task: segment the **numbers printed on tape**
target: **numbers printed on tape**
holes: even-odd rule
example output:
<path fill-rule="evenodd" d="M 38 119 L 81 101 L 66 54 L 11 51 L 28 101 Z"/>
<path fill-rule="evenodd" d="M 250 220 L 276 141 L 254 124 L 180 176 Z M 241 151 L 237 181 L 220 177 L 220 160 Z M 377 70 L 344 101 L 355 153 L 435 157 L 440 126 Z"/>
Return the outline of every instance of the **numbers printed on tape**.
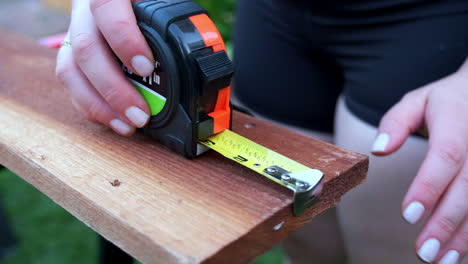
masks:
<path fill-rule="evenodd" d="M 312 169 L 258 144 L 235 133 L 229 130 L 225 130 L 200 142 L 201 144 L 214 150 L 226 157 L 264 176 L 273 181 L 294 191 L 293 215 L 299 216 L 304 210 L 316 202 L 315 198 L 322 190 L 324 176 L 322 172 L 316 169 Z"/>
<path fill-rule="evenodd" d="M 226 157 L 239 163 L 263 175 L 267 176 L 263 171 L 267 168 L 275 165 L 285 169 L 293 173 L 305 171 L 311 169 L 280 154 L 258 144 L 235 133 L 229 130 L 224 131 L 200 142 L 202 144 L 218 152 Z"/>

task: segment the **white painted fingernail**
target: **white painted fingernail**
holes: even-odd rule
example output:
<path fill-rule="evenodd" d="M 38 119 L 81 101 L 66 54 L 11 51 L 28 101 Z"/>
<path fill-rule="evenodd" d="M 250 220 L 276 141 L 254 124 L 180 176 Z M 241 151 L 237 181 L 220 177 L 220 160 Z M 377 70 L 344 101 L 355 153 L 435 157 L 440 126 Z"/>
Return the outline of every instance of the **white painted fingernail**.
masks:
<path fill-rule="evenodd" d="M 372 148 L 372 152 L 384 152 L 386 149 L 390 139 L 389 135 L 385 133 L 380 133 L 375 140 L 373 145 Z"/>
<path fill-rule="evenodd" d="M 418 256 L 424 261 L 430 263 L 432 263 L 436 258 L 440 249 L 440 243 L 437 239 L 433 238 L 431 238 L 424 242 L 424 243 L 421 247 L 418 252 Z"/>
<path fill-rule="evenodd" d="M 128 135 L 132 133 L 134 129 L 134 128 L 130 126 L 124 122 L 118 119 L 115 119 L 110 122 L 110 126 L 117 132 L 122 135 Z"/>
<path fill-rule="evenodd" d="M 140 128 L 144 127 L 147 123 L 149 119 L 149 115 L 142 110 L 137 107 L 133 106 L 127 109 L 125 113 L 126 117 L 136 126 Z"/>
<path fill-rule="evenodd" d="M 454 250 L 449 250 L 440 261 L 439 264 L 458 264 L 459 258 L 460 258 L 460 254 L 458 252 Z"/>
<path fill-rule="evenodd" d="M 412 202 L 411 204 L 407 206 L 403 213 L 403 217 L 408 223 L 413 224 L 417 223 L 425 212 L 425 208 L 424 205 L 419 202 Z"/>
<path fill-rule="evenodd" d="M 154 70 L 154 63 L 150 61 L 147 57 L 140 55 L 136 55 L 138 56 L 133 57 L 131 61 L 133 67 L 139 76 L 148 76 L 152 74 Z"/>

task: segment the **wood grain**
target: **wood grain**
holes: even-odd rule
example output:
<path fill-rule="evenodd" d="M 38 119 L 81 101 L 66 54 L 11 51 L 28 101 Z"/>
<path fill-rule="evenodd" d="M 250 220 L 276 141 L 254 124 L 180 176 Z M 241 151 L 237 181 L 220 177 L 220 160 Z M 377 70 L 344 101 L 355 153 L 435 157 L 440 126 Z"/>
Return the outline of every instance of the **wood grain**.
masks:
<path fill-rule="evenodd" d="M 319 202 L 300 217 L 293 217 L 291 209 L 292 193 L 254 173 L 212 152 L 192 160 L 180 157 L 159 144 L 140 135 L 129 138 L 120 137 L 103 127 L 86 121 L 73 109 L 62 87 L 54 77 L 55 52 L 38 46 L 26 38 L 0 31 L 2 35 L 0 44 L 0 162 L 37 188 L 89 226 L 144 263 L 246 263 L 281 241 L 290 233 L 308 222 L 321 212 L 335 205 L 343 194 L 363 181 L 367 172 L 368 160 L 366 156 L 347 151 L 239 113 L 234 114 L 234 131 L 300 162 L 323 171 L 326 176 L 325 188 Z M 273 227 L 284 221 L 283 228 L 274 232 Z"/>

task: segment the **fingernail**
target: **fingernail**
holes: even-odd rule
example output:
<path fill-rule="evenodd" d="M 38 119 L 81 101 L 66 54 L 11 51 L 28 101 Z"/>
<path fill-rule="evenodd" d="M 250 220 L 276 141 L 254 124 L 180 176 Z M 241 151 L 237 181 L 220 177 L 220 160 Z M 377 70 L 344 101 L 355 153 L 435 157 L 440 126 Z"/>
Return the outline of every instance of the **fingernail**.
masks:
<path fill-rule="evenodd" d="M 418 256 L 424 261 L 430 263 L 432 263 L 436 258 L 440 249 L 440 243 L 437 239 L 431 238 L 433 239 L 429 239 L 426 241 L 424 243 L 421 247 L 418 252 Z"/>
<path fill-rule="evenodd" d="M 122 135 L 128 135 L 132 133 L 134 129 L 134 128 L 130 126 L 124 122 L 118 119 L 115 119 L 110 122 L 110 126 L 118 133 Z"/>
<path fill-rule="evenodd" d="M 403 215 L 403 217 L 408 223 L 413 224 L 417 223 L 425 212 L 425 208 L 424 205 L 419 202 L 413 202 L 404 210 Z"/>
<path fill-rule="evenodd" d="M 390 139 L 389 135 L 385 133 L 380 133 L 375 140 L 373 145 L 372 148 L 372 152 L 384 152 L 386 149 Z"/>
<path fill-rule="evenodd" d="M 138 56 L 133 57 L 131 61 L 133 67 L 138 74 L 138 75 L 143 76 L 148 76 L 152 74 L 154 70 L 154 63 L 151 61 L 146 57 L 141 55 L 136 55 Z"/>
<path fill-rule="evenodd" d="M 439 263 L 440 264 L 457 264 L 459 260 L 460 255 L 457 251 L 453 250 L 449 250 L 444 256 Z"/>
<path fill-rule="evenodd" d="M 126 117 L 136 126 L 140 128 L 144 127 L 147 123 L 149 119 L 149 115 L 142 110 L 137 107 L 133 106 L 127 109 L 125 113 Z"/>

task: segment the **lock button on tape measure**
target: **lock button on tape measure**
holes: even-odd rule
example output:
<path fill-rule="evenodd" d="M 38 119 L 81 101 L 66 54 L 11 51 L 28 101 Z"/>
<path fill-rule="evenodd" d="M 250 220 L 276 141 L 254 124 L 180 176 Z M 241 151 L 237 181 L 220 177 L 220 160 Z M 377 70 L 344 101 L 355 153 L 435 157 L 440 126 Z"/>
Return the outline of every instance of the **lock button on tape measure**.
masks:
<path fill-rule="evenodd" d="M 292 190 L 294 194 L 293 214 L 298 215 L 314 202 L 322 187 L 324 177 L 322 172 L 307 167 L 240 136 L 229 130 L 231 128 L 232 112 L 230 104 L 230 84 L 235 69 L 227 54 L 224 42 L 219 32 L 207 13 L 202 7 L 190 0 L 148 0 L 134 3 L 133 7 L 139 27 L 146 39 L 156 60 L 154 73 L 147 77 L 140 77 L 124 66 L 122 66 L 128 78 L 145 99 L 151 109 L 151 119 L 148 126 L 142 130 L 145 134 L 157 140 L 183 156 L 193 158 L 208 150 L 212 149 L 229 158 Z"/>

